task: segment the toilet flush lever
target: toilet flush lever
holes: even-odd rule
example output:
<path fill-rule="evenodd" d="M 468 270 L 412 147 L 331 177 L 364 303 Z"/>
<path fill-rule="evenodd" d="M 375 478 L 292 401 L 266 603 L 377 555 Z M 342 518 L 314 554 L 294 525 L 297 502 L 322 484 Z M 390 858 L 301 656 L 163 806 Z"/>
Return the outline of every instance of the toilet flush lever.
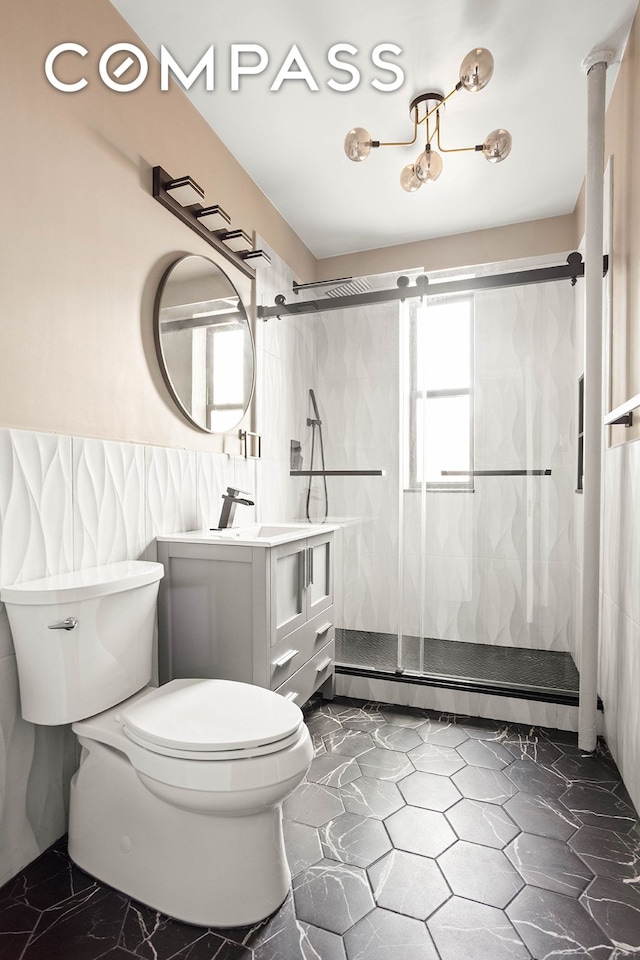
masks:
<path fill-rule="evenodd" d="M 78 620 L 74 617 L 71 616 L 66 618 L 61 622 L 48 625 L 48 629 L 53 630 L 65 630 L 69 631 L 75 629 L 78 624 Z"/>

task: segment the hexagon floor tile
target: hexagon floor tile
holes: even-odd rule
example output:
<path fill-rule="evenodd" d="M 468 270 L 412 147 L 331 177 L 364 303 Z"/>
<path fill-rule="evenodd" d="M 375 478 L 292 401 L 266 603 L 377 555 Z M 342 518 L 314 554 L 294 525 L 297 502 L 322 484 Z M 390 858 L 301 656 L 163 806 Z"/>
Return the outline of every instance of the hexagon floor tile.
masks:
<path fill-rule="evenodd" d="M 530 954 L 504 912 L 496 908 L 454 897 L 432 916 L 427 925 L 442 960 L 530 960 Z"/>
<path fill-rule="evenodd" d="M 72 957 L 81 960 L 261 960 L 565 960 L 615 960 L 640 956 L 640 823 L 605 745 L 592 756 L 583 756 L 573 734 L 401 707 L 338 698 L 326 703 L 316 700 L 303 708 L 317 754 L 306 778 L 283 803 L 283 833 L 293 881 L 291 894 L 272 916 L 248 927 L 204 929 L 170 919 L 87 876 L 68 859 L 64 837 L 0 890 L 0 955 L 3 960 L 35 960 Z M 87 931 L 99 931 L 99 944 Z"/>
<path fill-rule="evenodd" d="M 578 897 L 593 879 L 593 872 L 560 840 L 541 837 L 521 832 L 505 849 L 505 854 L 523 878 L 527 884 L 561 893 L 567 896 Z"/>
<path fill-rule="evenodd" d="M 436 857 L 456 841 L 456 837 L 444 815 L 441 813 L 407 805 L 385 820 L 385 825 L 395 848 L 425 856 Z"/>
<path fill-rule="evenodd" d="M 388 781 L 363 776 L 341 789 L 341 796 L 345 809 L 349 812 L 379 819 L 384 819 L 405 805 L 405 801 L 395 783 Z"/>
<path fill-rule="evenodd" d="M 393 850 L 367 870 L 373 889 L 374 898 L 378 906 L 418 919 L 425 920 L 451 896 L 451 892 L 435 860 L 399 850 Z"/>
<path fill-rule="evenodd" d="M 447 882 L 455 895 L 491 906 L 503 908 L 510 902 L 524 885 L 524 880 L 502 851 L 465 841 L 459 840 L 439 857 L 437 862 L 444 875 Z"/>
<path fill-rule="evenodd" d="M 463 798 L 448 777 L 435 774 L 417 771 L 402 779 L 398 784 L 400 791 L 408 804 L 432 810 L 444 812 Z"/>
<path fill-rule="evenodd" d="M 391 843 L 387 832 L 380 820 L 364 817 L 353 813 L 345 812 L 319 829 L 319 833 L 324 855 L 334 860 L 364 867 L 369 866 L 391 849 Z"/>
<path fill-rule="evenodd" d="M 460 839 L 501 849 L 518 834 L 520 828 L 516 824 L 507 814 L 504 807 L 486 802 L 467 799 L 463 799 L 445 812 L 447 819 Z"/>
<path fill-rule="evenodd" d="M 385 910 L 377 908 L 371 913 L 362 919 L 348 931 L 344 938 L 348 960 L 387 960 L 391 957 L 395 960 L 439 960 L 430 935 L 425 924 L 417 920 Z"/>

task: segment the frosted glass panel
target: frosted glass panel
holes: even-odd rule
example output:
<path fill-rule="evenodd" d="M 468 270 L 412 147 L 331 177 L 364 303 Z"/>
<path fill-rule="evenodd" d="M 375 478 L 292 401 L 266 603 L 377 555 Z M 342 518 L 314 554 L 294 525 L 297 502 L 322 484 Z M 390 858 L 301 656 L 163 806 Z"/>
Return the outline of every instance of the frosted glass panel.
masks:
<path fill-rule="evenodd" d="M 312 561 L 313 577 L 313 581 L 310 585 L 310 597 L 312 606 L 330 594 L 329 563 L 329 543 L 324 543 L 312 548 L 313 557 Z"/>
<path fill-rule="evenodd" d="M 276 624 L 279 628 L 298 616 L 302 610 L 302 600 L 299 577 L 299 552 L 278 559 L 276 577 L 277 584 L 276 601 Z"/>

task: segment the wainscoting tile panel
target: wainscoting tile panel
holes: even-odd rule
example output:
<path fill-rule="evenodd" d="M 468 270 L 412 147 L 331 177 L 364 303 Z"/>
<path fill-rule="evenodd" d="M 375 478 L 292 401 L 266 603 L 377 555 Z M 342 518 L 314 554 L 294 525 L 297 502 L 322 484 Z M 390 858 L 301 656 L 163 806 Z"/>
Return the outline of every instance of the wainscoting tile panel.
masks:
<path fill-rule="evenodd" d="M 4 429 L 0 429 L 0 526 L 2 533 L 0 553 L 0 583 L 8 585 L 70 570 L 73 566 L 71 459 L 71 438 L 53 435 Z"/>
<path fill-rule="evenodd" d="M 238 505 L 236 513 L 236 524 L 240 525 L 255 522 L 257 515 L 257 485 L 256 481 L 258 460 L 252 459 L 246 459 L 242 457 L 234 457 L 232 460 L 233 480 L 234 485 L 249 496 L 246 498 L 254 502 L 254 506 Z"/>
<path fill-rule="evenodd" d="M 74 570 L 127 559 L 141 559 L 145 549 L 144 475 L 144 447 L 138 445 L 77 438 L 73 438 Z"/>
<path fill-rule="evenodd" d="M 640 807 L 640 702 L 638 698 L 638 679 L 640 675 L 640 626 L 628 617 L 620 607 L 604 596 L 602 600 L 602 613 L 599 682 L 599 689 L 605 708 L 605 736 L 634 803 Z"/>
<path fill-rule="evenodd" d="M 21 718 L 15 657 L 6 657 L 0 660 L 0 884 L 6 881 L 65 832 L 70 777 L 75 767 L 75 740 L 68 726 L 45 727 L 27 723 Z"/>
<path fill-rule="evenodd" d="M 197 529 L 198 525 L 196 488 L 196 453 L 182 450 L 154 447 L 145 447 L 145 471 L 147 496 L 146 511 L 146 542 L 148 547 L 158 534 L 168 534 Z"/>

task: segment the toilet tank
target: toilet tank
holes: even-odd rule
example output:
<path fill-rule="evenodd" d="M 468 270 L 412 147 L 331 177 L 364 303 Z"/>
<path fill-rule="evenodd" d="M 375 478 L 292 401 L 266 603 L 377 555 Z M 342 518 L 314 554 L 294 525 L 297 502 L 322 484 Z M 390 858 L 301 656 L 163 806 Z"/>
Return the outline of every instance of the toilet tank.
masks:
<path fill-rule="evenodd" d="M 151 678 L 154 625 L 158 587 L 164 571 L 162 564 L 140 561 L 123 561 L 0 588 L 0 599 L 5 603 L 16 652 L 23 718 L 34 723 L 52 725 L 68 723 L 94 715 L 124 700 L 147 684 Z"/>

